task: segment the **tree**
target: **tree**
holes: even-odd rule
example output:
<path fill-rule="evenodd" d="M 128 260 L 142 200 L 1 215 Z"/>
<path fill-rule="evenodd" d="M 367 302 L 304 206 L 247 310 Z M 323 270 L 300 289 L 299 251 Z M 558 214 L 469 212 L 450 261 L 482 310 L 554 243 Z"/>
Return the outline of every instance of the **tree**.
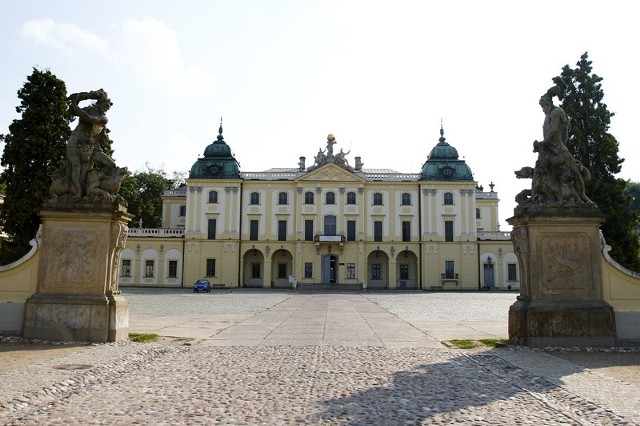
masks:
<path fill-rule="evenodd" d="M 603 78 L 593 73 L 591 63 L 588 58 L 588 53 L 584 53 L 574 68 L 564 65 L 561 75 L 552 80 L 563 90 L 561 106 L 570 120 L 571 128 L 567 148 L 591 173 L 591 178 L 586 184 L 586 193 L 599 207 L 606 220 L 602 227 L 603 233 L 607 242 L 612 248 L 610 254 L 619 263 L 632 270 L 640 271 L 640 259 L 638 258 L 639 242 L 634 230 L 638 223 L 639 217 L 637 212 L 629 208 L 630 197 L 625 194 L 626 181 L 615 177 L 620 171 L 624 160 L 618 156 L 618 143 L 615 137 L 609 133 L 611 119 L 614 115 L 603 101 L 604 94 L 601 83 Z"/>
<path fill-rule="evenodd" d="M 175 189 L 177 185 L 174 180 L 167 178 L 166 173 L 162 169 L 155 170 L 147 165 L 147 171 L 136 173 L 126 177 L 122 180 L 119 193 L 128 203 L 128 212 L 134 216 L 132 227 L 142 219 L 142 226 L 146 228 L 157 228 L 162 227 L 162 197 L 165 190 Z"/>
<path fill-rule="evenodd" d="M 9 241 L 4 244 L 0 250 L 0 263 L 5 264 L 17 260 L 30 250 L 29 241 L 34 238 L 40 223 L 38 212 L 47 197 L 53 173 L 60 167 L 60 163 L 65 156 L 65 147 L 71 132 L 69 125 L 71 118 L 67 113 L 66 84 L 48 70 L 39 70 L 34 68 L 23 87 L 18 91 L 18 97 L 21 101 L 16 110 L 22 117 L 10 123 L 8 135 L 0 135 L 0 139 L 6 143 L 1 161 L 4 170 L 0 176 L 0 182 L 6 186 L 5 200 L 0 211 L 0 224 L 9 237 Z"/>
<path fill-rule="evenodd" d="M 631 182 L 627 182 L 627 185 L 625 189 L 625 194 L 629 196 L 631 201 L 630 202 L 629 208 L 635 211 L 640 215 L 640 182 L 633 182 L 629 181 Z"/>

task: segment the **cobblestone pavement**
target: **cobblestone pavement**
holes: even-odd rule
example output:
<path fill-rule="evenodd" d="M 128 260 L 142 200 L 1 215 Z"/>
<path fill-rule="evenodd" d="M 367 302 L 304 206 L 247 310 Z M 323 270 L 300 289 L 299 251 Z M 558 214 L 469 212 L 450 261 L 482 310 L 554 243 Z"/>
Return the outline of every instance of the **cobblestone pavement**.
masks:
<path fill-rule="evenodd" d="M 0 368 L 0 424 L 385 424 L 638 424 L 640 420 L 640 383 L 619 373 L 608 375 L 590 355 L 609 357 L 608 363 L 616 363 L 616 356 L 625 356 L 624 366 L 631 375 L 638 373 L 640 354 L 637 348 L 613 348 L 594 350 L 534 350 L 523 348 L 461 350 L 448 348 L 436 342 L 429 326 L 421 322 L 420 315 L 454 323 L 448 328 L 479 337 L 499 329 L 494 323 L 506 326 L 503 305 L 509 306 L 515 295 L 467 293 L 408 293 L 298 294 L 290 292 L 246 291 L 190 295 L 185 292 L 129 291 L 124 292 L 131 305 L 132 328 L 141 327 L 139 320 L 161 330 L 171 329 L 162 342 L 143 344 L 128 342 L 81 346 L 48 346 L 52 352 L 62 348 L 60 356 L 32 357 L 23 365 L 13 364 L 10 370 Z M 209 335 L 199 330 L 187 346 L 176 332 L 190 330 L 174 326 L 179 315 L 191 317 L 188 321 L 196 324 L 201 317 L 226 318 L 227 324 Z M 5 338 L 0 347 L 30 344 Z M 247 331 L 266 322 L 271 330 Z M 297 322 L 307 319 L 310 327 L 296 327 Z M 11 352 L 0 352 L 0 365 L 4 364 L 3 355 Z M 243 345 L 233 345 L 234 335 Z"/>

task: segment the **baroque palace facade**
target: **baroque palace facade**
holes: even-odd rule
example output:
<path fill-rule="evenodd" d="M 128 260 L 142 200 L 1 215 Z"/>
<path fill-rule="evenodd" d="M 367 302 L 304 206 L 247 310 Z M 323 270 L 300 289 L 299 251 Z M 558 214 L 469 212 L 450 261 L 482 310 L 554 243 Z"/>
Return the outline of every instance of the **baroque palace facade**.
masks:
<path fill-rule="evenodd" d="M 297 168 L 268 170 L 263 172 L 243 172 L 223 137 L 221 125 L 217 140 L 206 147 L 204 155 L 194 163 L 184 187 L 164 193 L 163 202 L 163 229 L 131 228 L 120 266 L 120 286 L 190 287 L 196 279 L 206 278 L 216 287 L 289 287 L 291 274 L 301 284 L 353 285 L 368 288 L 391 288 L 437 290 L 519 289 L 518 265 L 509 233 L 498 231 L 498 193 L 479 188 L 466 161 L 459 159 L 457 150 L 446 142 L 443 131 L 419 173 L 402 173 L 386 169 L 365 169 L 359 156 L 351 166 L 343 149 L 334 154 L 335 137 L 329 135 L 325 149 L 320 148 L 312 166 L 306 167 L 305 157 L 301 157 Z"/>

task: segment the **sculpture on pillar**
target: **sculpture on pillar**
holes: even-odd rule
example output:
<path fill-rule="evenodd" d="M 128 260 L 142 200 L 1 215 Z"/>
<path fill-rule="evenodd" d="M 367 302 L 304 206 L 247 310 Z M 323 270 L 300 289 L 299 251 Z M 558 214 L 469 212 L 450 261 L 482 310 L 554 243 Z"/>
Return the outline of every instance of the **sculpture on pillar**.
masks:
<path fill-rule="evenodd" d="M 335 137 L 332 133 L 327 136 L 327 145 L 325 150 L 320 148 L 317 155 L 314 158 L 314 164 L 306 170 L 308 171 L 312 171 L 328 163 L 332 163 L 352 172 L 358 169 L 350 166 L 347 158 L 346 157 L 350 152 L 350 150 L 346 152 L 341 148 L 338 153 L 334 154 L 334 146 L 337 142 Z M 363 163 L 361 162 L 360 157 L 356 157 L 356 163 L 361 168 Z"/>
<path fill-rule="evenodd" d="M 521 206 L 531 205 L 554 206 L 573 206 L 584 205 L 595 207 L 594 203 L 585 195 L 585 182 L 590 179 L 590 174 L 587 168 L 574 158 L 566 146 L 570 128 L 570 123 L 563 109 L 553 105 L 553 97 L 560 97 L 562 92 L 558 86 L 552 86 L 540 99 L 540 105 L 545 115 L 543 126 L 543 140 L 533 142 L 533 151 L 539 154 L 534 168 L 524 167 L 515 172 L 517 178 L 532 178 L 532 190 L 523 190 L 516 197 L 516 202 Z"/>
<path fill-rule="evenodd" d="M 107 137 L 105 127 L 108 121 L 106 114 L 112 104 L 107 94 L 103 89 L 93 91 L 76 93 L 69 96 L 69 109 L 72 115 L 76 116 L 80 119 L 67 142 L 66 159 L 61 163 L 61 167 L 54 177 L 49 192 L 52 199 L 63 196 L 67 199 L 80 199 L 88 197 L 96 201 L 124 201 L 117 194 L 122 178 L 131 173 L 125 168 L 117 167 L 114 161 L 102 151 L 101 144 Z M 94 100 L 95 102 L 85 107 L 80 107 L 80 101 Z"/>

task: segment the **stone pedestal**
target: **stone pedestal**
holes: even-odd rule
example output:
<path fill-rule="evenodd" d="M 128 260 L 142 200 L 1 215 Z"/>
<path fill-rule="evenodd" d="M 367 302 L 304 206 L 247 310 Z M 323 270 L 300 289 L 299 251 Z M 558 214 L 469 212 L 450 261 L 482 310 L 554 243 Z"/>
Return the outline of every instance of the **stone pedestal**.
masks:
<path fill-rule="evenodd" d="M 106 205 L 92 205 L 76 209 L 64 208 L 56 209 L 52 208 L 42 211 L 42 250 L 39 264 L 37 293 L 26 301 L 23 337 L 47 340 L 71 341 L 111 342 L 128 338 L 128 304 L 118 289 L 118 270 L 121 252 L 124 248 L 128 230 L 127 224 L 131 217 L 121 205 L 113 203 Z"/>
<path fill-rule="evenodd" d="M 603 300 L 600 226 L 603 220 L 594 206 L 557 208 L 540 207 L 523 211 L 507 221 L 513 226 L 512 237 L 520 265 L 521 281 L 521 294 L 509 310 L 509 336 L 512 343 L 530 346 L 605 346 L 614 345 L 616 341 L 615 315 L 612 307 Z"/>

